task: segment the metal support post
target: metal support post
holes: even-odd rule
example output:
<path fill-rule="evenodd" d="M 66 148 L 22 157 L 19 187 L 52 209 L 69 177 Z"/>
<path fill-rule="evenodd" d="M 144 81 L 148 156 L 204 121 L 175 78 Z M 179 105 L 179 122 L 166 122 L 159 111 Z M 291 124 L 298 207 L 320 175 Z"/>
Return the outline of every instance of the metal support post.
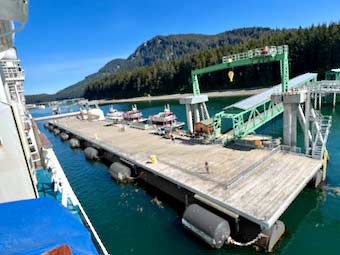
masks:
<path fill-rule="evenodd" d="M 318 101 L 319 104 L 318 109 L 321 110 L 322 102 L 322 95 L 323 94 L 319 93 L 319 103 Z"/>
<path fill-rule="evenodd" d="M 316 93 L 314 93 L 314 108 L 316 111 L 317 107 L 317 100 L 318 98 Z"/>
<path fill-rule="evenodd" d="M 194 104 L 193 106 L 194 114 L 194 123 L 196 123 L 200 122 L 200 117 L 199 106 L 198 104 Z"/>
<path fill-rule="evenodd" d="M 207 119 L 211 118 L 210 117 L 206 104 L 207 103 L 203 103 L 202 106 L 203 106 L 204 114 L 206 118 Z"/>
<path fill-rule="evenodd" d="M 196 96 L 200 95 L 200 89 L 199 85 L 198 76 L 196 74 L 192 74 L 192 78 L 193 90 L 193 95 Z"/>
<path fill-rule="evenodd" d="M 305 152 L 306 155 L 309 155 L 310 145 L 309 136 L 310 118 L 310 112 L 311 96 L 310 91 L 307 91 L 307 96 L 305 104 L 305 123 L 304 134 Z"/>
<path fill-rule="evenodd" d="M 193 123 L 192 112 L 191 105 L 189 104 L 184 105 L 186 106 L 186 110 L 187 120 L 188 130 L 190 134 L 193 134 Z"/>

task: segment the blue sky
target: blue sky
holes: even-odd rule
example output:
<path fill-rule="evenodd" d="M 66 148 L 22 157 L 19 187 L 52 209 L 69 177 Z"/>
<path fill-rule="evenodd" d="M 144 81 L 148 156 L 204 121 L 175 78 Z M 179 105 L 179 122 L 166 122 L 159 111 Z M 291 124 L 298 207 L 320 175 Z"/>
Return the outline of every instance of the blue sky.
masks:
<path fill-rule="evenodd" d="M 193 1 L 177 0 L 164 1 L 150 0 L 137 1 L 125 0 L 30 0 L 29 20 L 24 30 L 16 34 L 16 46 L 26 74 L 26 94 L 45 93 L 53 93 L 82 79 L 87 75 L 95 72 L 109 60 L 119 57 L 128 57 L 140 44 L 156 35 L 163 35 L 183 33 L 196 33 L 213 34 L 240 27 L 255 26 L 263 26 L 275 28 L 305 27 L 313 24 L 328 23 L 334 21 L 340 21 L 340 0 L 317 1 L 313 0 L 288 0 L 282 1 L 270 0 L 215 0 L 197 0 Z"/>

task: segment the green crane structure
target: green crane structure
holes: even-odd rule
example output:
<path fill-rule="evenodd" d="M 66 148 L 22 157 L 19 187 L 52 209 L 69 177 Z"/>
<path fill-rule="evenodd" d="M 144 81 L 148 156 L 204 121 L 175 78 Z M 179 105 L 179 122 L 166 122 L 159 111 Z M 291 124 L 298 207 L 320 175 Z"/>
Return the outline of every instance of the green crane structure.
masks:
<path fill-rule="evenodd" d="M 289 73 L 288 52 L 288 48 L 287 44 L 282 46 L 272 46 L 250 50 L 245 52 L 222 57 L 222 63 L 195 70 L 192 71 L 192 78 L 193 92 L 194 96 L 200 96 L 199 75 L 243 66 L 266 63 L 273 62 L 280 62 L 282 92 L 288 91 Z M 242 110 L 238 112 L 229 112 L 225 110 L 218 113 L 212 118 L 214 129 L 214 134 L 215 138 L 220 137 L 222 133 L 221 128 L 223 119 L 232 119 L 233 131 L 232 129 L 234 139 L 244 137 L 283 112 L 283 108 L 282 104 L 274 105 L 269 98 L 262 102 L 246 110 Z"/>

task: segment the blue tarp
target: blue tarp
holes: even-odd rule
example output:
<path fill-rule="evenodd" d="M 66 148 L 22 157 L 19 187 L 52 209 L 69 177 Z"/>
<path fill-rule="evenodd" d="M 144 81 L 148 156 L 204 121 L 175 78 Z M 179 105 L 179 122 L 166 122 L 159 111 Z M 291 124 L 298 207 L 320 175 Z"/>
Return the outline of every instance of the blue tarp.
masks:
<path fill-rule="evenodd" d="M 25 200 L 20 201 L 0 204 L 0 255 L 12 254 L 21 255 L 33 255 L 40 254 L 55 247 L 66 244 L 70 247 L 74 255 L 81 255 L 98 254 L 94 245 L 91 239 L 90 232 L 65 208 L 58 202 L 50 198 L 41 198 L 37 199 Z"/>

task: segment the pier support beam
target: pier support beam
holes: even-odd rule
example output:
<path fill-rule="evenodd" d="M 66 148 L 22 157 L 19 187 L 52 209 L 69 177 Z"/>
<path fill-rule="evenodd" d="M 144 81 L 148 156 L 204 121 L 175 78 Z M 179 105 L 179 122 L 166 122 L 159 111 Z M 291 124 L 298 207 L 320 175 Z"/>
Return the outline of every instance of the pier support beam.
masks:
<path fill-rule="evenodd" d="M 318 109 L 321 110 L 322 102 L 322 95 L 323 94 L 319 93 L 319 103 L 318 101 L 319 105 Z"/>
<path fill-rule="evenodd" d="M 299 111 L 299 105 L 304 102 L 306 101 L 306 93 L 286 93 L 281 96 L 275 96 L 271 98 L 275 101 L 279 101 L 283 102 L 284 109 L 283 122 L 284 127 L 283 134 L 283 144 L 292 147 L 296 147 L 297 141 L 297 119 Z"/>
<path fill-rule="evenodd" d="M 193 127 L 192 112 L 191 105 L 187 104 L 185 105 L 186 107 L 186 111 L 187 121 L 187 125 L 189 133 L 193 133 Z"/>
<path fill-rule="evenodd" d="M 308 155 L 309 155 L 310 145 L 309 133 L 310 125 L 310 120 L 311 102 L 311 96 L 310 92 L 307 92 L 306 96 L 307 96 L 305 104 L 305 118 L 304 129 L 304 136 L 305 150 L 305 154 Z"/>
<path fill-rule="evenodd" d="M 208 96 L 206 95 L 200 95 L 198 96 L 193 96 L 182 98 L 180 100 L 180 104 L 184 104 L 186 108 L 187 122 L 188 131 L 190 134 L 194 134 L 194 129 L 195 123 L 197 123 L 210 117 L 206 107 L 205 102 L 209 101 L 208 100 Z"/>
<path fill-rule="evenodd" d="M 317 107 L 317 100 L 318 98 L 316 93 L 314 93 L 314 108 L 316 111 Z"/>
<path fill-rule="evenodd" d="M 284 145 L 288 145 L 289 146 L 294 147 L 296 146 L 297 132 L 296 134 L 297 124 L 297 120 L 298 104 L 284 104 Z"/>
<path fill-rule="evenodd" d="M 195 104 L 194 106 L 193 104 L 194 114 L 194 123 L 200 122 L 200 113 L 199 109 L 200 105 L 199 104 Z"/>

